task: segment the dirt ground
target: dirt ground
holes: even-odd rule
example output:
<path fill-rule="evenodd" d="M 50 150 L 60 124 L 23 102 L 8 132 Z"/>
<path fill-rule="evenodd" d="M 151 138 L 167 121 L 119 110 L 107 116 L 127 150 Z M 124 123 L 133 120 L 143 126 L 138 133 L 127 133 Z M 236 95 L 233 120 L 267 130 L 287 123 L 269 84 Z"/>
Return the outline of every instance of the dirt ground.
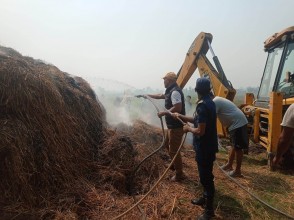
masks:
<path fill-rule="evenodd" d="M 294 216 L 294 206 L 292 201 L 294 197 L 294 178 L 291 172 L 286 173 L 269 171 L 265 155 L 263 149 L 255 149 L 251 148 L 249 155 L 245 155 L 243 165 L 243 173 L 244 177 L 235 179 L 237 183 L 233 182 L 218 166 L 226 162 L 227 156 L 227 152 L 222 150 L 218 153 L 214 168 L 216 192 L 215 206 L 216 210 L 216 217 L 213 219 L 288 219 L 287 217 L 272 210 L 259 202 L 238 185 L 239 184 L 259 198 L 282 212 Z M 166 176 L 148 197 L 140 203 L 138 207 L 133 209 L 121 219 L 194 219 L 203 212 L 203 208 L 191 204 L 191 199 L 200 196 L 203 191 L 198 179 L 197 167 L 194 158 L 195 154 L 190 145 L 187 145 L 182 151 L 184 170 L 188 178 L 180 183 L 169 181 L 174 172 L 169 171 Z M 124 212 L 144 195 L 131 196 L 121 197 L 122 201 L 116 201 L 120 210 L 119 214 Z M 114 213 L 112 211 L 111 218 L 115 217 Z M 107 218 L 111 217 L 108 214 Z M 163 174 L 163 167 L 161 171 Z"/>
<path fill-rule="evenodd" d="M 144 122 L 136 122 L 130 126 L 122 124 L 113 130 L 106 122 L 105 109 L 97 99 L 94 92 L 86 81 L 79 77 L 75 77 L 39 60 L 23 56 L 12 49 L 0 47 L 0 83 L 7 86 L 0 87 L 2 104 L 1 108 L 0 133 L 0 219 L 57 219 L 115 219 L 131 207 L 152 189 L 146 198 L 127 214 L 122 215 L 121 219 L 195 219 L 204 209 L 191 204 L 191 199 L 202 195 L 202 188 L 199 183 L 194 151 L 191 145 L 185 145 L 182 151 L 184 170 L 188 178 L 180 183 L 169 180 L 175 174 L 166 168 L 170 162 L 166 149 L 161 149 L 141 165 L 140 161 L 162 145 L 163 137 L 161 130 Z M 244 158 L 242 170 L 244 177 L 234 182 L 230 179 L 218 168 L 218 164 L 224 164 L 228 154 L 222 150 L 218 153 L 214 168 L 216 191 L 215 206 L 217 219 L 285 219 L 287 214 L 294 216 L 293 192 L 294 186 L 293 170 L 272 172 L 268 170 L 265 150 L 258 148 L 252 148 Z M 282 215 L 259 202 L 257 197 L 282 212 Z M 166 174 L 156 187 L 152 188 L 166 171 Z M 254 198 L 248 194 L 246 190 L 258 196 Z M 140 169 L 135 169 L 140 164 Z"/>

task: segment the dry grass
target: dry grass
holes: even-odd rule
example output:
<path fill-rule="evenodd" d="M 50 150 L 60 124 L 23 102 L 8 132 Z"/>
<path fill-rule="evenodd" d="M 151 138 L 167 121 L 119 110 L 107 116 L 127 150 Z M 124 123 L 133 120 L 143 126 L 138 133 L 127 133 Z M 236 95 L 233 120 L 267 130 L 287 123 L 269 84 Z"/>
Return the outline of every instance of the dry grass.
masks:
<path fill-rule="evenodd" d="M 128 209 L 149 190 L 164 171 L 167 163 L 167 154 L 164 149 L 143 163 L 130 186 L 130 175 L 139 162 L 154 150 L 160 146 L 162 139 L 161 130 L 138 120 L 131 126 L 121 124 L 111 131 L 106 123 L 104 109 L 87 83 L 83 79 L 71 76 L 59 70 L 55 67 L 21 55 L 12 49 L 0 47 L 0 175 L 0 219 L 111 219 Z M 193 219 L 202 212 L 202 208 L 192 205 L 189 200 L 202 194 L 202 189 L 198 182 L 197 168 L 191 146 L 185 146 L 182 152 L 184 167 L 188 179 L 180 183 L 170 182 L 173 171 L 169 171 L 168 175 L 139 206 L 122 218 L 124 219 Z M 263 150 L 252 150 L 244 160 L 242 169 L 245 177 L 237 180 L 245 187 L 268 203 L 293 216 L 294 212 L 293 198 L 294 186 L 293 172 L 270 172 L 267 167 Z M 216 219 L 284 219 L 279 214 L 263 206 L 232 182 L 215 166 L 214 170 L 216 189 Z M 226 153 L 219 152 L 218 161 L 223 164 L 227 157 Z M 136 194 L 128 195 L 130 187 Z"/>
<path fill-rule="evenodd" d="M 290 171 L 286 173 L 282 172 L 273 172 L 268 169 L 265 150 L 261 148 L 255 150 L 256 146 L 252 146 L 248 156 L 246 154 L 242 166 L 244 178 L 237 178 L 237 181 L 248 190 L 265 202 L 283 212 L 293 216 L 294 214 L 294 205 L 292 201 L 294 192 L 294 178 Z M 222 215 L 232 219 L 287 219 L 287 218 L 266 207 L 256 200 L 251 197 L 243 190 L 234 183 L 228 180 L 223 173 L 216 178 L 216 183 L 219 187 L 218 191 L 220 200 L 224 197 L 219 209 L 224 211 Z M 227 154 L 223 152 L 218 154 L 218 161 L 223 162 L 227 159 Z"/>
<path fill-rule="evenodd" d="M 136 208 L 122 219 L 193 219 L 203 211 L 201 207 L 193 206 L 190 202 L 191 199 L 202 194 L 202 187 L 198 185 L 198 178 L 196 164 L 194 160 L 194 152 L 192 152 L 190 146 L 186 146 L 182 153 L 185 171 L 189 179 L 179 183 L 170 182 L 169 177 L 173 176 L 171 171 L 165 179 L 164 179 L 151 195 L 144 200 L 140 205 L 143 214 Z M 264 150 L 252 149 L 249 154 L 245 156 L 243 167 L 244 178 L 235 179 L 251 192 L 267 203 L 290 215 L 294 216 L 292 199 L 294 190 L 293 178 L 293 174 L 269 171 L 265 158 Z M 215 176 L 216 194 L 215 204 L 216 208 L 216 219 L 288 219 L 284 216 L 279 214 L 263 205 L 234 183 L 215 165 L 214 172 Z M 227 158 L 226 152 L 220 152 L 217 159 L 218 163 L 224 163 Z M 120 213 L 128 209 L 132 205 L 128 204 L 124 204 Z M 137 200 L 142 196 L 136 196 Z M 110 218 L 118 214 L 114 213 Z M 120 199 L 130 198 L 127 196 Z"/>
<path fill-rule="evenodd" d="M 89 217 L 93 211 L 95 212 L 101 197 L 100 191 L 125 192 L 125 179 L 135 163 L 135 157 L 136 153 L 129 138 L 121 136 L 109 130 L 105 118 L 105 111 L 87 82 L 80 78 L 69 75 L 55 67 L 22 55 L 11 49 L 0 46 L 0 141 L 0 219 L 60 219 Z"/>

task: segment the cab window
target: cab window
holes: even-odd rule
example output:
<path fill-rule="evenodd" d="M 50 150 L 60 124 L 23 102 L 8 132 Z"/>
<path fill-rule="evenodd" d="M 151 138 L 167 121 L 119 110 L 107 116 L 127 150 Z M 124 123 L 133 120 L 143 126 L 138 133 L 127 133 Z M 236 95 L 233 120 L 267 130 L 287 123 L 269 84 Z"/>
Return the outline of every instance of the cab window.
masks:
<path fill-rule="evenodd" d="M 285 55 L 284 63 L 283 64 L 280 77 L 277 86 L 277 91 L 282 92 L 284 97 L 284 98 L 293 97 L 294 95 L 294 84 L 293 86 L 294 80 L 294 41 L 293 41 L 288 44 L 288 46 Z"/>

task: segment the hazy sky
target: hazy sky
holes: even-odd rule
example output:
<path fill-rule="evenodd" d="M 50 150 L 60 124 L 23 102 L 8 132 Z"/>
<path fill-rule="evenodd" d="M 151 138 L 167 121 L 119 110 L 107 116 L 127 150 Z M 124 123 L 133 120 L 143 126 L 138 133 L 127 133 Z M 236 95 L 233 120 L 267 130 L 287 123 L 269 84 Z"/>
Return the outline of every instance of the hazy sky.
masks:
<path fill-rule="evenodd" d="M 195 37 L 202 31 L 211 33 L 214 37 L 212 44 L 214 51 L 219 58 L 227 77 L 232 83 L 235 88 L 259 85 L 267 55 L 263 51 L 263 42 L 269 36 L 286 28 L 294 25 L 294 0 L 212 0 L 208 1 L 190 0 L 150 0 L 146 1 L 136 0 L 15 0 L 0 0 L 0 45 L 10 47 L 25 55 L 44 60 L 53 64 L 63 71 L 89 79 L 96 77 L 119 81 L 138 88 L 148 87 L 157 88 L 163 88 L 163 82 L 162 77 L 166 72 L 173 71 L 177 73 L 183 62 L 187 51 Z M 199 76 L 197 71 L 187 86 L 194 86 L 195 79 Z"/>

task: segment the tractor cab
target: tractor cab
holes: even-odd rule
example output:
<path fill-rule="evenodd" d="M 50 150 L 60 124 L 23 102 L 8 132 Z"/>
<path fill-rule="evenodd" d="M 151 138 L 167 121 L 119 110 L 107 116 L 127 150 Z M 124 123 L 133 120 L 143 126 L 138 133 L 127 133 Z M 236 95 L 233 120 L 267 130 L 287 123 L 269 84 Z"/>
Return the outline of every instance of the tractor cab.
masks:
<path fill-rule="evenodd" d="M 256 102 L 256 106 L 261 107 L 268 108 L 270 99 L 270 92 L 279 92 L 283 94 L 283 100 L 292 98 L 291 103 L 293 103 L 294 99 L 294 27 L 290 27 L 284 31 L 269 38 L 265 43 L 265 49 L 268 53 L 268 55 L 261 82 Z"/>

